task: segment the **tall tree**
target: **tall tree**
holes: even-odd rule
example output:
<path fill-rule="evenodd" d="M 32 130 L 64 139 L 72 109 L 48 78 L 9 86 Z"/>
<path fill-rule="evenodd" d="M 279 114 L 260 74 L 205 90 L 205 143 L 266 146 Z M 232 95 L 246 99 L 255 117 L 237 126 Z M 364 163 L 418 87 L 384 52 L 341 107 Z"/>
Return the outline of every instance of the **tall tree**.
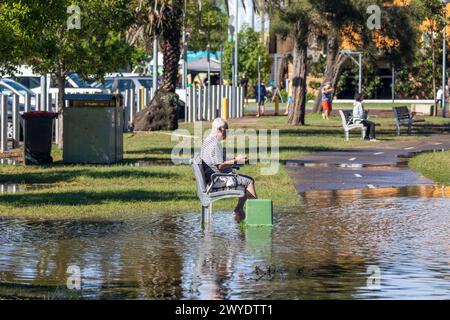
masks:
<path fill-rule="evenodd" d="M 326 82 L 331 82 L 333 88 L 336 88 L 337 81 L 342 68 L 348 57 L 340 51 L 343 40 L 342 30 L 347 29 L 346 36 L 350 36 L 358 30 L 350 27 L 353 25 L 361 25 L 363 20 L 360 11 L 351 0 L 318 0 L 311 3 L 317 14 L 325 18 L 319 22 L 320 26 L 314 31 L 326 39 L 326 64 L 322 82 L 315 100 L 313 111 L 319 111 L 322 95 L 322 88 Z"/>
<path fill-rule="evenodd" d="M 288 117 L 288 123 L 294 125 L 305 124 L 307 81 L 307 54 L 310 31 L 313 21 L 312 9 L 310 1 L 306 0 L 299 0 L 291 1 L 287 6 L 283 0 L 272 0 L 271 4 L 272 26 L 273 31 L 278 34 L 283 38 L 291 37 L 293 41 L 293 77 L 292 84 L 293 108 L 290 109 Z"/>
<path fill-rule="evenodd" d="M 227 39 L 227 29 L 228 17 L 226 12 L 223 8 L 223 1 L 211 0 L 202 0 L 200 8 L 197 0 L 187 1 L 186 22 L 185 20 L 186 29 L 190 34 L 188 41 L 188 46 L 190 50 L 197 51 L 205 51 L 208 44 L 211 46 L 211 50 L 215 51 L 220 50 L 221 47 Z"/>
<path fill-rule="evenodd" d="M 20 33 L 14 27 L 14 14 L 17 14 L 17 12 L 9 11 L 4 11 L 4 4 L 0 2 L 0 77 L 4 74 L 10 74 L 14 72 L 16 67 L 20 62 L 23 55 L 23 44 L 21 40 Z"/>
<path fill-rule="evenodd" d="M 133 3 L 136 8 L 136 14 L 135 23 L 129 30 L 128 37 L 132 44 L 136 44 L 141 43 L 145 46 L 150 47 L 154 37 L 157 37 L 163 56 L 163 72 L 160 84 L 157 91 L 147 107 L 135 115 L 134 130 L 139 131 L 162 130 L 174 130 L 178 128 L 178 118 L 177 114 L 178 102 L 178 97 L 175 93 L 178 75 L 179 62 L 181 53 L 181 44 L 183 20 L 184 4 L 184 0 L 137 0 Z"/>
<path fill-rule="evenodd" d="M 321 88 L 325 82 L 330 81 L 335 89 L 345 58 L 341 51 L 344 41 L 358 51 L 363 51 L 365 56 L 369 55 L 372 59 L 385 55 L 395 66 L 411 62 L 414 56 L 417 33 L 417 26 L 413 17 L 410 5 L 396 6 L 389 0 L 317 0 L 312 4 L 318 15 L 326 17 L 319 30 L 324 30 L 327 38 L 327 58 L 323 81 L 315 101 L 314 110 L 319 112 L 321 100 Z M 368 28 L 367 23 L 371 15 L 366 10 L 371 6 L 377 6 L 380 10 L 380 28 Z"/>
<path fill-rule="evenodd" d="M 239 31 L 238 40 L 238 54 L 239 56 L 238 67 L 240 75 L 246 74 L 250 81 L 250 85 L 256 85 L 258 78 L 258 59 L 261 58 L 260 68 L 263 82 L 268 81 L 270 71 L 271 63 L 270 57 L 268 51 L 262 42 L 260 42 L 259 34 L 252 29 L 244 25 L 244 28 Z M 231 80 L 232 76 L 232 58 L 234 54 L 234 49 L 235 41 L 229 41 L 224 45 L 223 62 L 223 67 L 224 77 Z"/>
<path fill-rule="evenodd" d="M 436 39 L 444 27 L 445 23 L 442 12 L 443 6 L 441 2 L 432 0 L 416 0 L 411 3 L 411 5 L 417 18 L 422 24 L 422 29 L 426 32 L 425 36 L 429 39 L 429 48 L 431 49 L 432 65 L 432 79 L 433 93 L 434 107 L 433 112 L 436 117 L 438 113 L 436 101 L 437 79 L 437 64 L 436 51 L 440 51 L 436 47 L 437 43 Z M 426 50 L 427 45 L 425 45 Z"/>
<path fill-rule="evenodd" d="M 23 62 L 31 66 L 36 73 L 41 74 L 51 73 L 55 76 L 59 93 L 57 103 L 60 110 L 64 108 L 65 79 L 69 72 L 76 72 L 82 77 L 92 76 L 100 81 L 107 72 L 111 72 L 121 67 L 127 66 L 133 49 L 126 44 L 123 33 L 131 22 L 131 16 L 127 0 L 49 0 L 43 1 L 25 0 L 18 2 L 14 0 L 4 0 L 0 5 L 0 20 L 6 20 L 14 31 L 22 47 L 20 51 Z M 11 58 L 16 54 L 12 51 Z"/>

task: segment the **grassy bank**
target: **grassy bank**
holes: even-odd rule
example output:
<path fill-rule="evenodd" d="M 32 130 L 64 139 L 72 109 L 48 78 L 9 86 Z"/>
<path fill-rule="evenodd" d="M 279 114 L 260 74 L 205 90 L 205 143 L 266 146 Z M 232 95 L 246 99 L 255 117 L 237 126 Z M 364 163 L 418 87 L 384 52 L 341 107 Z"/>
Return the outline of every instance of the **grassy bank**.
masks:
<path fill-rule="evenodd" d="M 422 173 L 425 176 L 435 181 L 446 185 L 450 185 L 450 150 L 445 152 L 441 152 L 431 153 L 422 154 L 415 157 L 410 161 L 411 168 Z"/>
<path fill-rule="evenodd" d="M 199 203 L 195 193 L 195 184 L 191 168 L 187 165 L 174 165 L 170 162 L 172 149 L 180 140 L 172 139 L 170 132 L 149 132 L 147 133 L 126 134 L 124 138 L 125 151 L 123 164 L 108 166 L 76 165 L 62 165 L 61 160 L 61 152 L 56 149 L 52 152 L 56 164 L 46 167 L 32 167 L 5 165 L 0 165 L 0 184 L 16 184 L 25 191 L 0 194 L 0 216 L 21 216 L 50 219 L 82 218 L 91 219 L 118 219 L 157 212 L 192 211 L 199 211 Z M 286 206 L 293 208 L 299 205 L 299 198 L 296 193 L 295 188 L 284 167 L 285 160 L 314 152 L 369 145 L 359 139 L 359 132 L 353 132 L 351 142 L 344 142 L 340 120 L 336 117 L 329 121 L 323 121 L 320 115 L 308 115 L 307 126 L 286 126 L 286 117 L 277 117 L 247 118 L 231 121 L 230 129 L 279 129 L 279 139 L 280 165 L 277 175 L 263 175 L 261 170 L 268 164 L 247 165 L 239 172 L 254 176 L 260 198 L 272 198 L 277 211 Z M 378 138 L 387 140 L 426 139 L 425 135 L 396 137 L 392 119 L 379 118 Z M 216 210 L 232 211 L 236 199 L 218 201 L 215 205 Z M 194 125 L 182 125 L 179 134 L 184 136 L 194 133 Z M 427 123 L 436 125 L 449 124 L 449 120 L 428 118 Z M 430 128 L 423 129 L 429 133 L 441 133 L 442 129 Z M 209 129 L 209 123 L 203 123 L 203 129 Z"/>

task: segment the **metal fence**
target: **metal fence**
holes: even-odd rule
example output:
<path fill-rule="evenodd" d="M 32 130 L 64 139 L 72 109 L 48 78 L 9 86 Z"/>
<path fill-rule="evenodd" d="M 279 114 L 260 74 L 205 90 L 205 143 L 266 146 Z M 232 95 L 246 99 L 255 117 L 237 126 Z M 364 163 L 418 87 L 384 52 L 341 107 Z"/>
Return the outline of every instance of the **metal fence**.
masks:
<path fill-rule="evenodd" d="M 243 116 L 243 110 L 244 100 L 242 87 L 225 86 L 215 85 L 214 86 L 197 88 L 191 87 L 188 88 L 186 94 L 185 119 L 186 122 L 206 121 L 210 121 L 217 117 L 222 116 L 223 98 L 227 99 L 228 108 L 226 118 L 238 118 Z"/>
<path fill-rule="evenodd" d="M 211 121 L 215 118 L 223 115 L 222 111 L 223 105 L 223 98 L 227 98 L 228 111 L 227 118 L 237 118 L 243 116 L 243 92 L 241 87 L 223 86 L 215 86 L 195 88 L 190 86 L 180 98 L 184 103 L 184 119 L 179 119 L 190 123 L 198 121 Z M 0 152 L 4 152 L 19 146 L 19 142 L 21 129 L 20 122 L 20 115 L 22 112 L 35 111 L 46 111 L 59 112 L 58 105 L 58 93 L 50 93 L 45 97 L 39 94 L 33 97 L 29 96 L 21 97 L 17 95 L 8 96 L 6 95 L 0 95 Z M 121 92 L 124 98 L 124 132 L 130 131 L 136 114 L 140 111 L 144 109 L 153 97 L 153 89 L 139 88 L 141 89 L 131 89 Z M 61 119 L 57 118 L 55 122 L 55 132 L 58 132 Z M 55 134 L 54 142 L 58 143 L 58 135 Z"/>

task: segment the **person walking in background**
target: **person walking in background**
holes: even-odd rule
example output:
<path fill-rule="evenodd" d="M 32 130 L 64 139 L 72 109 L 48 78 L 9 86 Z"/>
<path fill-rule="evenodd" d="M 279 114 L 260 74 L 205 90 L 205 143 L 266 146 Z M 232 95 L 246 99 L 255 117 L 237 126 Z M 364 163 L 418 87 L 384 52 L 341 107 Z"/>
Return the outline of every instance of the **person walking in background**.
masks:
<path fill-rule="evenodd" d="M 292 94 L 292 81 L 289 81 L 288 87 L 287 90 L 288 97 L 286 110 L 284 114 L 286 115 L 290 114 L 289 113 L 290 108 L 292 108 L 293 101 Z"/>
<path fill-rule="evenodd" d="M 373 141 L 377 141 L 375 132 L 376 124 L 368 120 L 367 112 L 364 110 L 363 103 L 363 97 L 361 94 L 357 93 L 355 96 L 355 101 L 353 105 L 353 107 L 352 120 L 354 124 L 362 124 L 367 128 L 366 133 L 365 139 L 368 140 Z"/>
<path fill-rule="evenodd" d="M 436 108 L 442 108 L 442 96 L 443 92 L 442 88 L 439 88 L 439 89 L 436 94 Z"/>
<path fill-rule="evenodd" d="M 244 105 L 248 105 L 248 89 L 249 79 L 245 73 L 244 76 L 241 80 L 240 84 L 242 88 L 243 92 L 244 101 Z"/>
<path fill-rule="evenodd" d="M 264 110 L 265 102 L 267 91 L 265 85 L 261 82 L 255 86 L 255 93 L 257 104 L 257 113 L 256 117 L 260 117 L 260 116 L 264 115 Z M 262 109 L 262 113 L 261 111 Z"/>
<path fill-rule="evenodd" d="M 449 79 L 445 87 L 445 104 L 444 106 L 441 102 L 441 108 L 445 108 L 448 104 L 450 97 L 450 92 L 449 88 L 450 84 L 450 79 Z"/>
<path fill-rule="evenodd" d="M 322 112 L 323 110 L 322 116 L 324 120 L 325 118 L 327 121 L 332 110 L 333 91 L 335 91 L 331 85 L 331 82 L 326 82 L 322 90 Z"/>

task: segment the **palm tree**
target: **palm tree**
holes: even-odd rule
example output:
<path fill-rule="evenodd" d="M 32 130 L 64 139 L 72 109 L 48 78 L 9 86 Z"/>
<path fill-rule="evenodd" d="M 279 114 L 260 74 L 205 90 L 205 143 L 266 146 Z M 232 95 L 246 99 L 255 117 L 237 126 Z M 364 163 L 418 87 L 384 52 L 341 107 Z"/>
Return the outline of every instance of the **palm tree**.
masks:
<path fill-rule="evenodd" d="M 130 29 L 127 34 L 127 38 L 130 43 L 134 45 L 140 45 L 150 51 L 150 45 L 156 36 L 163 55 L 163 72 L 160 85 L 149 105 L 143 110 L 136 114 L 134 126 L 136 131 L 164 130 L 174 130 L 178 128 L 177 106 L 178 102 L 178 97 L 175 93 L 181 49 L 182 30 L 184 10 L 184 0 L 136 0 L 135 3 L 135 23 Z"/>
<path fill-rule="evenodd" d="M 307 53 L 309 38 L 311 34 L 311 29 L 313 25 L 313 20 L 310 0 L 298 0 L 286 2 L 282 0 L 271 0 L 270 3 L 272 19 L 272 30 L 283 38 L 291 37 L 294 45 L 292 54 L 293 64 L 293 78 L 292 85 L 293 107 L 289 112 L 288 119 L 288 123 L 294 125 L 305 124 L 306 102 L 306 97 L 307 87 L 306 83 L 307 77 Z"/>

